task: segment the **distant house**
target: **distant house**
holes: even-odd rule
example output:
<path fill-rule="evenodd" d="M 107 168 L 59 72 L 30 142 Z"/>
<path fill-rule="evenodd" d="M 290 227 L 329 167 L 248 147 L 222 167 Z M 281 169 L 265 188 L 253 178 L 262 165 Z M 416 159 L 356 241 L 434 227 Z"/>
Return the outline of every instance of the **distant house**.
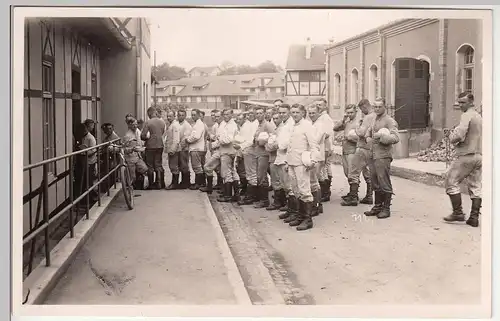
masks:
<path fill-rule="evenodd" d="M 285 96 L 289 102 L 298 102 L 308 98 L 315 98 L 324 97 L 326 93 L 326 56 L 325 51 L 327 44 L 312 44 L 308 38 L 306 44 L 298 45 L 292 45 L 289 49 L 286 67 L 285 90 Z"/>
<path fill-rule="evenodd" d="M 219 109 L 228 108 L 239 109 L 242 101 L 250 100 L 264 102 L 271 102 L 278 98 L 283 97 L 284 91 L 284 75 L 281 73 L 263 73 L 261 74 L 233 75 L 198 77 L 188 77 L 172 81 L 160 81 L 156 89 L 157 101 L 159 104 L 164 103 L 181 103 L 189 108 L 212 109 Z"/>
<path fill-rule="evenodd" d="M 188 78 L 198 77 L 217 76 L 221 71 L 221 69 L 217 66 L 213 66 L 209 67 L 195 67 L 191 69 L 188 73 Z"/>

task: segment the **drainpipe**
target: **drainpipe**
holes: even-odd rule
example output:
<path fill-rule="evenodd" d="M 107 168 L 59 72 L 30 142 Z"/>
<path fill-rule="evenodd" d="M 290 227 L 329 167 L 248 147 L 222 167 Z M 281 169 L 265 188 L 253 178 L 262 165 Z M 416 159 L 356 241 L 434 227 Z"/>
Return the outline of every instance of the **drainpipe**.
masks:
<path fill-rule="evenodd" d="M 140 43 L 142 35 L 141 32 L 142 30 L 141 25 L 142 23 L 141 18 L 138 18 L 138 22 L 135 39 L 134 43 L 136 48 L 136 94 L 135 111 L 137 118 L 141 118 L 142 116 L 140 112 L 141 102 L 141 66 Z"/>

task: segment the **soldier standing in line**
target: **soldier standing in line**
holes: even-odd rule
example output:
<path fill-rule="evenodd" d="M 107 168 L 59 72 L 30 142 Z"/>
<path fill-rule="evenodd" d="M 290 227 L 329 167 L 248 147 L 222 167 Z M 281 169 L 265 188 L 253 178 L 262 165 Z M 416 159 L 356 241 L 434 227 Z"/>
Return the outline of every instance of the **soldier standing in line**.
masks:
<path fill-rule="evenodd" d="M 172 175 L 172 180 L 170 185 L 166 189 L 168 190 L 179 189 L 179 155 L 180 133 L 180 125 L 175 116 L 175 112 L 171 110 L 167 112 L 167 119 L 168 123 L 166 133 L 164 138 L 165 144 L 165 151 L 168 155 L 168 164 L 170 171 Z"/>
<path fill-rule="evenodd" d="M 291 109 L 291 113 L 295 123 L 287 150 L 286 160 L 290 177 L 292 189 L 294 194 L 299 200 L 299 206 L 298 213 L 293 213 L 283 221 L 291 226 L 295 226 L 298 231 L 309 229 L 313 227 L 312 215 L 313 205 L 313 196 L 311 192 L 310 180 L 311 170 L 314 170 L 316 161 L 318 159 L 319 149 L 311 122 L 304 119 L 305 109 L 303 105 L 298 104 L 294 104 Z"/>
<path fill-rule="evenodd" d="M 200 118 L 204 124 L 205 130 L 204 138 L 205 150 L 204 154 L 202 158 L 202 168 L 204 167 L 206 160 L 207 151 L 209 150 L 208 140 L 209 138 L 209 129 L 206 123 L 205 116 L 205 112 L 202 110 L 200 110 Z M 202 174 L 200 177 L 200 187 L 205 187 L 206 185 L 206 176 L 204 172 L 204 170 Z"/>
<path fill-rule="evenodd" d="M 166 124 L 162 119 L 158 117 L 157 109 L 154 107 L 150 107 L 147 111 L 149 119 L 144 124 L 141 134 L 141 139 L 146 142 L 145 147 L 146 163 L 148 167 L 148 177 L 150 184 L 150 189 L 164 189 L 165 187 L 163 163 L 163 151 L 164 149 L 163 138 L 165 131 Z M 153 183 L 153 176 L 157 179 Z"/>
<path fill-rule="evenodd" d="M 210 194 L 214 191 L 213 180 L 213 173 L 220 165 L 220 156 L 219 144 L 217 143 L 220 129 L 224 122 L 221 115 L 220 111 L 216 110 L 214 114 L 215 122 L 212 128 L 212 132 L 210 135 L 210 143 L 211 155 L 205 164 L 204 169 L 205 174 L 207 179 L 207 183 L 206 187 L 202 187 L 198 190 Z"/>
<path fill-rule="evenodd" d="M 367 99 L 363 99 L 357 104 L 362 113 L 362 118 L 359 119 L 355 132 L 358 137 L 356 148 L 352 165 L 352 167 L 349 172 L 349 180 L 354 184 L 360 185 L 360 175 L 362 174 L 367 186 L 366 195 L 359 203 L 364 204 L 373 204 L 373 192 L 370 175 L 369 166 L 368 166 L 371 155 L 371 145 L 367 143 L 365 136 L 368 128 L 372 125 L 376 115 L 373 111 L 370 103 Z"/>
<path fill-rule="evenodd" d="M 186 138 L 186 142 L 188 145 L 190 158 L 191 162 L 191 166 L 195 174 L 195 184 L 189 187 L 192 190 L 197 190 L 202 187 L 202 183 L 204 176 L 203 166 L 205 162 L 206 147 L 204 138 L 205 136 L 205 125 L 201 119 L 201 112 L 197 109 L 193 109 L 191 112 L 191 117 L 194 123 L 190 135 Z"/>
<path fill-rule="evenodd" d="M 224 121 L 219 128 L 219 133 L 217 143 L 219 145 L 221 174 L 223 178 L 222 195 L 217 200 L 220 202 L 225 202 L 238 201 L 239 195 L 239 183 L 238 178 L 234 164 L 235 160 L 236 150 L 233 146 L 234 139 L 237 131 L 237 125 L 233 119 L 233 113 L 232 109 L 225 109 L 223 112 L 223 117 Z"/>
<path fill-rule="evenodd" d="M 293 131 L 295 122 L 290 113 L 290 106 L 287 104 L 281 104 L 279 108 L 279 114 L 282 122 L 276 131 L 276 137 L 278 148 L 275 163 L 277 167 L 281 186 L 283 186 L 284 192 L 284 199 L 286 203 L 279 210 L 286 213 L 281 213 L 279 216 L 280 219 L 286 219 L 293 213 L 297 213 L 298 209 L 298 200 L 293 193 L 291 186 L 290 177 L 288 171 L 288 166 L 286 163 L 286 157 L 292 131 Z"/>
<path fill-rule="evenodd" d="M 382 219 L 390 217 L 390 209 L 393 190 L 390 175 L 390 168 L 392 161 L 393 149 L 392 145 L 399 143 L 398 126 L 396 121 L 386 113 L 385 101 L 382 97 L 375 101 L 374 110 L 376 117 L 367 132 L 367 142 L 372 144 L 372 154 L 370 166 L 371 180 L 375 193 L 375 204 L 372 209 L 364 214 L 368 216 L 377 216 L 377 218 Z"/>
<path fill-rule="evenodd" d="M 334 135 L 333 131 L 334 123 L 332 119 L 328 113 L 328 105 L 326 99 L 321 98 L 315 102 L 318 106 L 320 114 L 320 121 L 324 124 L 325 128 L 329 129 L 326 134 L 325 141 L 325 160 L 324 164 L 318 175 L 319 182 L 321 189 L 322 193 L 321 202 L 329 202 L 331 195 L 332 169 L 333 159 L 333 143 Z"/>
<path fill-rule="evenodd" d="M 347 178 L 350 189 L 348 194 L 344 198 L 341 203 L 342 206 L 356 206 L 358 203 L 358 191 L 359 185 L 349 180 L 349 171 L 352 166 L 354 155 L 355 154 L 358 137 L 355 133 L 355 129 L 357 125 L 356 116 L 356 105 L 350 104 L 345 107 L 345 114 L 342 120 L 335 123 L 334 127 L 334 131 L 344 131 L 344 137 L 342 145 L 342 164 L 345 176 Z"/>
<path fill-rule="evenodd" d="M 321 121 L 318 121 L 320 116 L 319 109 L 316 104 L 310 104 L 307 109 L 309 118 L 312 124 L 314 136 L 319 147 L 319 154 L 317 155 L 315 168 L 310 172 L 310 179 L 311 191 L 314 198 L 312 215 L 313 217 L 323 213 L 323 207 L 321 203 L 321 199 L 322 193 L 321 188 L 318 177 L 321 170 L 323 170 L 325 161 L 325 142 L 327 134 L 331 129 L 327 128 L 325 123 L 324 125 Z"/>
<path fill-rule="evenodd" d="M 192 130 L 192 126 L 186 120 L 186 109 L 180 109 L 177 113 L 177 119 L 179 123 L 180 127 L 180 133 L 179 156 L 179 169 L 182 176 L 180 184 L 179 189 L 185 189 L 189 188 L 190 184 L 189 154 L 189 145 L 186 141 L 186 138 L 191 134 Z"/>
<path fill-rule="evenodd" d="M 234 164 L 240 183 L 239 189 L 238 198 L 240 198 L 246 194 L 247 187 L 248 185 L 245 171 L 243 155 L 240 144 L 243 140 L 242 130 L 245 123 L 247 122 L 246 117 L 246 113 L 242 112 L 236 116 L 235 121 L 237 125 L 237 131 L 234 138 L 233 142 L 233 146 L 236 151 L 235 160 L 235 164 Z M 240 199 L 237 200 L 240 201 Z"/>
<path fill-rule="evenodd" d="M 252 165 L 256 168 L 257 178 L 257 188 L 255 208 L 264 208 L 269 206 L 269 197 L 268 193 L 269 183 L 268 175 L 269 161 L 269 154 L 264 147 L 268 140 L 261 137 L 267 137 L 274 132 L 275 128 L 274 124 L 265 120 L 265 112 L 262 107 L 258 107 L 255 109 L 258 126 L 254 136 L 254 153 L 255 157 Z"/>
<path fill-rule="evenodd" d="M 459 184 L 465 179 L 467 179 L 469 193 L 472 203 L 470 215 L 465 223 L 473 227 L 478 227 L 480 211 L 482 200 L 482 116 L 474 109 L 474 96 L 469 93 L 461 93 L 458 97 L 458 103 L 462 112 L 460 122 L 457 127 L 452 130 L 445 130 L 445 136 L 449 137 L 450 142 L 455 145 L 456 154 L 458 158 L 452 162 L 451 166 L 446 175 L 445 185 L 446 191 L 451 201 L 453 212 L 443 219 L 447 222 L 460 222 L 465 221 L 465 214 L 463 213 L 461 195 Z"/>
<path fill-rule="evenodd" d="M 209 144 L 211 153 L 215 153 L 216 151 L 211 147 L 212 143 L 216 141 L 215 137 L 216 137 L 220 123 L 223 121 L 222 116 L 222 112 L 219 110 L 215 109 L 213 110 L 212 111 L 211 116 L 213 123 L 212 127 L 210 129 L 208 143 Z M 220 173 L 220 167 L 219 167 L 215 169 L 215 170 L 217 177 L 216 185 L 214 187 L 213 185 L 213 190 L 219 190 L 222 186 L 222 182 L 223 180 Z"/>
<path fill-rule="evenodd" d="M 277 137 L 278 131 L 284 126 L 278 113 L 274 113 L 273 116 L 273 122 L 277 127 L 276 132 L 270 135 L 268 142 L 265 147 L 269 154 L 269 163 L 271 183 L 272 188 L 274 192 L 273 195 L 274 200 L 272 204 L 265 209 L 267 210 L 277 210 L 286 204 L 286 198 L 285 193 L 283 187 L 280 182 L 278 165 L 274 164 L 277 157 L 277 152 L 278 148 Z"/>
<path fill-rule="evenodd" d="M 251 108 L 247 113 L 247 119 L 242 126 L 240 133 L 240 141 L 236 142 L 235 147 L 242 152 L 244 167 L 246 178 L 248 184 L 245 196 L 237 203 L 240 205 L 250 205 L 255 201 L 257 194 L 257 179 L 256 166 L 254 166 L 255 155 L 253 146 L 255 133 L 259 124 L 255 117 L 255 111 Z"/>

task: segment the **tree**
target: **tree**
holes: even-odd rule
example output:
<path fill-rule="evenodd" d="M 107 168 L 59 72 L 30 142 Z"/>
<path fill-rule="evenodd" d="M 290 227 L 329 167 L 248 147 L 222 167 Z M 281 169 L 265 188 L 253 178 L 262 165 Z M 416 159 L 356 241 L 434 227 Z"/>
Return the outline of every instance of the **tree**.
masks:
<path fill-rule="evenodd" d="M 152 72 L 155 76 L 158 81 L 165 80 L 175 80 L 186 77 L 187 73 L 184 68 L 176 66 L 171 66 L 167 63 L 165 62 L 160 65 L 156 66 L 156 69 L 153 65 L 152 70 Z"/>
<path fill-rule="evenodd" d="M 259 73 L 271 73 L 278 72 L 278 68 L 273 62 L 268 60 L 258 65 L 257 68 Z"/>
<path fill-rule="evenodd" d="M 283 72 L 283 69 L 279 66 L 275 65 L 273 62 L 268 60 L 262 63 L 257 66 L 243 65 L 235 65 L 228 61 L 224 61 L 219 67 L 221 70 L 221 75 L 240 75 L 245 74 L 264 73 L 268 73 Z"/>

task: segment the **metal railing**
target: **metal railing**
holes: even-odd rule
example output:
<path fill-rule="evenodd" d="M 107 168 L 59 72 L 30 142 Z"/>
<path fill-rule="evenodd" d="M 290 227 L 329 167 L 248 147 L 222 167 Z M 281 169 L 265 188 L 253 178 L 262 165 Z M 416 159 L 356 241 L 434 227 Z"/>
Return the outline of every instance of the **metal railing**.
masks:
<path fill-rule="evenodd" d="M 101 207 L 101 193 L 106 193 L 109 197 L 111 185 L 116 187 L 117 172 L 120 166 L 115 152 L 110 152 L 108 147 L 112 144 L 117 143 L 121 140 L 118 138 L 111 141 L 78 151 L 49 159 L 23 167 L 23 173 L 27 171 L 32 175 L 32 170 L 42 167 L 42 180 L 39 187 L 23 196 L 23 205 L 30 203 L 30 229 L 23 237 L 23 248 L 31 241 L 29 261 L 27 265 L 23 262 L 23 269 L 28 268 L 27 275 L 32 272 L 34 259 L 37 254 L 37 239 L 43 232 L 44 236 L 44 242 L 43 246 L 45 250 L 44 256 L 47 266 L 51 266 L 50 247 L 50 228 L 62 219 L 64 215 L 69 215 L 69 227 L 70 237 L 74 238 L 74 228 L 78 220 L 78 213 L 74 213 L 74 207 L 79 207 L 84 200 L 85 219 L 89 219 L 91 194 L 97 187 L 97 203 Z M 53 211 L 49 213 L 49 188 L 69 176 L 69 195 L 61 204 L 57 204 Z M 57 161 L 66 160 L 68 169 L 55 176 L 49 182 L 49 167 L 52 163 L 57 168 Z M 95 177 L 91 177 L 98 182 L 90 182 L 89 157 L 94 151 L 97 157 Z M 35 223 L 32 223 L 31 201 L 38 196 Z M 79 184 L 78 194 L 75 196 L 75 176 Z M 101 176 L 101 166 L 104 166 L 105 175 Z M 101 190 L 102 185 L 106 182 L 106 192 Z M 75 175 L 75 170 L 80 170 L 80 175 Z M 23 260 L 24 262 L 24 249 L 23 251 Z M 75 165 L 75 158 L 78 163 Z M 25 215 L 23 212 L 23 220 Z"/>

